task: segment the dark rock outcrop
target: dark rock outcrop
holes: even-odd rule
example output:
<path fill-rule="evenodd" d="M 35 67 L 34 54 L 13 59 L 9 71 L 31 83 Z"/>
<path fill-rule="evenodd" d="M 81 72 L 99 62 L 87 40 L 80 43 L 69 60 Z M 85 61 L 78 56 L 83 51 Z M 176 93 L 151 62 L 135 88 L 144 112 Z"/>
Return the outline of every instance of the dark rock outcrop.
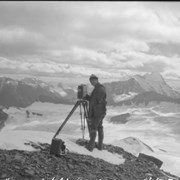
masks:
<path fill-rule="evenodd" d="M 124 94 L 128 94 L 129 92 L 142 93 L 144 92 L 143 88 L 134 80 L 136 79 L 130 79 L 126 81 L 119 81 L 108 83 L 106 83 L 102 84 L 106 87 L 107 95 L 107 100 L 109 104 L 117 104 L 114 101 L 113 96 L 114 94 L 119 95 Z"/>
<path fill-rule="evenodd" d="M 160 160 L 152 156 L 147 155 L 142 153 L 140 153 L 138 157 L 138 158 L 147 159 L 145 160 L 150 161 L 156 164 L 159 169 L 162 165 L 164 163 Z"/>
<path fill-rule="evenodd" d="M 124 124 L 128 122 L 128 118 L 131 116 L 130 113 L 124 113 L 126 114 L 122 114 L 115 116 L 114 116 L 110 119 L 110 123 L 111 122 L 115 124 Z"/>
<path fill-rule="evenodd" d="M 5 121 L 7 120 L 8 116 L 8 114 L 3 111 L 4 110 L 0 109 L 0 131 L 5 125 Z"/>

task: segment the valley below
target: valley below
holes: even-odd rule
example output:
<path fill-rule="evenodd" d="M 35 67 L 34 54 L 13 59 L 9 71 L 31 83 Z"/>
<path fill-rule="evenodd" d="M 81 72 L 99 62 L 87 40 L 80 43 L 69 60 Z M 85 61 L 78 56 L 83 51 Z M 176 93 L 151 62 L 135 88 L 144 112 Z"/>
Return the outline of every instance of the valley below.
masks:
<path fill-rule="evenodd" d="M 146 107 L 142 106 L 134 106 L 130 107 L 124 106 L 121 107 L 117 106 L 107 106 L 107 114 L 104 120 L 104 128 L 105 134 L 104 143 L 114 145 L 120 147 L 137 157 L 141 152 L 158 158 L 163 161 L 162 169 L 179 176 L 180 156 L 179 147 L 180 149 L 180 134 L 178 130 L 180 121 L 179 105 L 170 103 L 153 104 L 153 103 Z M 5 112 L 10 115 L 4 127 L 1 131 L 3 132 L 18 131 L 29 131 L 49 133 L 55 133 L 67 116 L 73 107 L 73 105 L 67 105 L 37 102 L 26 108 L 10 108 Z M 82 138 L 80 111 L 78 107 L 77 109 L 72 115 L 60 133 L 67 136 L 72 136 L 76 139 Z M 115 116 L 120 115 L 130 113 L 130 115 L 127 122 L 119 120 L 114 123 L 109 120 Z M 85 139 L 89 139 L 88 131 L 86 126 L 85 131 Z M 29 119 L 26 113 L 27 109 L 30 112 Z M 43 115 L 41 116 L 32 113 L 32 111 Z M 3 148 L 3 142 L 1 146 L 0 148 Z"/>

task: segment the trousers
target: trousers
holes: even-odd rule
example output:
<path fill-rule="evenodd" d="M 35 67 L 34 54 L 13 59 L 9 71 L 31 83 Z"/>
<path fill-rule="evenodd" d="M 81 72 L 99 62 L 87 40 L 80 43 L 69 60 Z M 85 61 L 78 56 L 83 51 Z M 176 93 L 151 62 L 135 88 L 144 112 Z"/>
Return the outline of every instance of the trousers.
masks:
<path fill-rule="evenodd" d="M 90 118 L 89 121 L 90 121 L 89 126 L 89 133 L 90 139 L 89 143 L 88 147 L 89 145 L 89 149 L 91 152 L 94 148 L 95 146 L 95 142 L 97 131 L 98 133 L 98 149 L 101 150 L 102 150 L 103 146 L 104 133 L 103 126 L 103 120 L 105 115 L 102 116 L 98 118 Z"/>

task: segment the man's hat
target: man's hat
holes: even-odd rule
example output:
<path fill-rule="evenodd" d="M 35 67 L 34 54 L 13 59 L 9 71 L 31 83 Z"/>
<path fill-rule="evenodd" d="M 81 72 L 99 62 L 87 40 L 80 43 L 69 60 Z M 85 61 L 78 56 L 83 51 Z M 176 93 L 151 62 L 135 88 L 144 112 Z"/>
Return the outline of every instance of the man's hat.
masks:
<path fill-rule="evenodd" d="M 98 79 L 98 77 L 96 75 L 92 74 L 91 75 L 89 79 L 89 80 L 94 79 Z"/>

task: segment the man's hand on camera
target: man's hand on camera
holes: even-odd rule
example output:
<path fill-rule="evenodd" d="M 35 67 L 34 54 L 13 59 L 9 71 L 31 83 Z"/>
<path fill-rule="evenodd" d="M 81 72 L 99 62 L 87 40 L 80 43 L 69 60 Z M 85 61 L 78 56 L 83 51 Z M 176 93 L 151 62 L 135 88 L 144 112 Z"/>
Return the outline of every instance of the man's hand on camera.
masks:
<path fill-rule="evenodd" d="M 89 100 L 90 98 L 90 97 L 87 93 L 83 98 L 83 100 Z"/>
<path fill-rule="evenodd" d="M 82 99 L 85 100 L 87 100 L 85 95 Z"/>

